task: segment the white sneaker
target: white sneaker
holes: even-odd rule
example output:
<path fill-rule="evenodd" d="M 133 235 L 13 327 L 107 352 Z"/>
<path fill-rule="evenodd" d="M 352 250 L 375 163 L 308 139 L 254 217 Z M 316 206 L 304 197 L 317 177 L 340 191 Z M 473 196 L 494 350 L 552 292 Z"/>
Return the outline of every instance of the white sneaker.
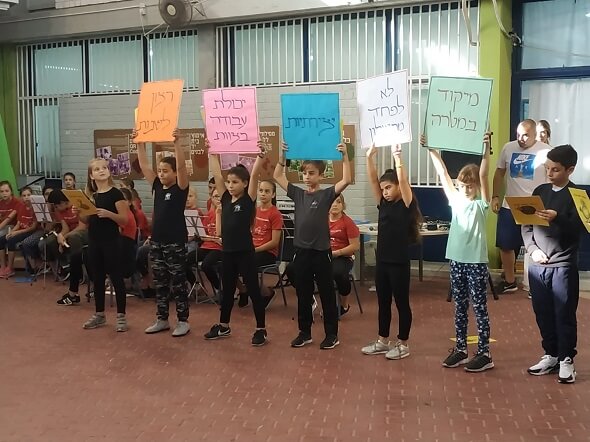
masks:
<path fill-rule="evenodd" d="M 173 337 L 179 337 L 184 336 L 190 332 L 190 326 L 188 322 L 186 321 L 178 321 L 177 325 L 174 330 L 172 334 Z"/>
<path fill-rule="evenodd" d="M 145 333 L 148 334 L 152 334 L 171 329 L 168 320 L 164 320 L 158 319 L 152 325 L 145 329 Z"/>
<path fill-rule="evenodd" d="M 570 357 L 566 357 L 565 359 L 559 362 L 559 368 L 558 383 L 574 383 L 575 381 L 576 373 L 572 359 Z"/>
<path fill-rule="evenodd" d="M 402 359 L 408 357 L 410 354 L 409 350 L 409 346 L 403 344 L 398 340 L 395 345 L 385 355 L 386 359 L 397 360 Z"/>
<path fill-rule="evenodd" d="M 528 368 L 527 371 L 529 374 L 537 376 L 545 375 L 550 373 L 558 368 L 559 364 L 558 358 L 550 355 L 544 355 L 538 363 Z"/>
<path fill-rule="evenodd" d="M 391 342 L 384 343 L 379 340 L 375 340 L 377 341 L 372 342 L 368 345 L 362 348 L 361 351 L 363 354 L 368 355 L 384 354 L 391 350 Z"/>

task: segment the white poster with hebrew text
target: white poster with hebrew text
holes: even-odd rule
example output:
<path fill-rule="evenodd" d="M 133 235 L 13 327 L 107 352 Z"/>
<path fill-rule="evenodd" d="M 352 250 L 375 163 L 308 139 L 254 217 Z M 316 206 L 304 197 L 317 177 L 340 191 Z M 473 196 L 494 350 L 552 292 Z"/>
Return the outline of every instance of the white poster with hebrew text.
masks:
<path fill-rule="evenodd" d="M 364 149 L 374 145 L 380 147 L 409 142 L 412 140 L 410 109 L 408 97 L 408 81 L 407 70 L 402 70 L 357 82 L 357 100 L 360 117 L 361 144 Z"/>

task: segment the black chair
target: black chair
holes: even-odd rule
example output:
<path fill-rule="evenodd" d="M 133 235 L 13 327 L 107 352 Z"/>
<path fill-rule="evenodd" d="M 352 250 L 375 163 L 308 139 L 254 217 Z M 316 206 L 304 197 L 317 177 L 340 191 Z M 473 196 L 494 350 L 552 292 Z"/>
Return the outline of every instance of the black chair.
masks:
<path fill-rule="evenodd" d="M 284 276 L 284 272 L 281 274 L 280 267 L 283 262 L 290 262 L 293 258 L 293 239 L 294 227 L 288 227 L 284 226 L 281 233 L 281 238 L 279 250 L 279 255 L 275 263 L 268 265 L 259 267 L 258 270 L 260 277 L 259 285 L 262 286 L 263 280 L 265 274 L 278 276 L 277 282 L 273 288 L 280 288 L 282 294 L 284 305 L 287 306 L 286 295 L 284 289 L 285 285 L 283 280 Z"/>

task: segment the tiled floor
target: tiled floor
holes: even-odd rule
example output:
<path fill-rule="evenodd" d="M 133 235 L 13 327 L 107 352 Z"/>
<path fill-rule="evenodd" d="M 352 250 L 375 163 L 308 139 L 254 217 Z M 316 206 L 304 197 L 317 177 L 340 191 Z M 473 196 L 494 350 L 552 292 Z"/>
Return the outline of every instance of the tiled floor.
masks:
<path fill-rule="evenodd" d="M 589 300 L 581 300 L 579 308 L 579 355 L 576 361 L 578 379 L 575 385 L 558 385 L 555 376 L 531 377 L 524 370 L 542 354 L 529 300 L 523 292 L 501 297 L 500 301 L 490 301 L 495 369 L 481 374 L 469 374 L 460 369 L 444 369 L 440 364 L 451 346 L 453 306 L 446 302 L 447 281 L 430 277 L 421 283 L 413 281 L 412 303 L 414 315 L 410 357 L 401 361 L 387 361 L 381 356 L 364 356 L 358 350 L 376 335 L 376 297 L 364 287 L 361 294 L 365 313 L 360 315 L 355 305 L 341 323 L 340 346 L 330 351 L 320 351 L 318 345 L 323 335 L 321 321 L 314 326 L 314 344 L 298 350 L 288 347 L 296 332 L 294 295 L 289 288 L 289 307 L 275 301 L 268 312 L 269 345 L 258 349 L 248 345 L 254 326 L 251 308 L 234 310 L 232 338 L 207 343 L 201 336 L 218 319 L 218 309 L 209 305 L 192 306 L 191 315 L 192 334 L 176 340 L 168 334 L 146 336 L 142 331 L 154 318 L 154 303 L 130 298 L 127 306 L 131 330 L 123 335 L 113 332 L 114 311 L 108 310 L 109 326 L 97 330 L 83 331 L 80 324 L 93 312 L 93 304 L 59 308 L 54 302 L 66 289 L 53 283 L 31 285 L 0 280 L 0 441 L 229 441 L 447 441 L 590 441 L 590 397 Z"/>

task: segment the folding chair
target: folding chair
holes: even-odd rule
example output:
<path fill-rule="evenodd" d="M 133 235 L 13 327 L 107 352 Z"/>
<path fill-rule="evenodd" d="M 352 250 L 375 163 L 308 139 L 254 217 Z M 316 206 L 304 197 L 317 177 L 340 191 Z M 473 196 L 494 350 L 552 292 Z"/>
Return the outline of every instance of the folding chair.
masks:
<path fill-rule="evenodd" d="M 290 257 L 288 255 L 290 249 L 292 251 L 292 247 L 294 228 L 287 227 L 283 227 L 281 234 L 281 238 L 279 250 L 279 255 L 275 263 L 266 266 L 262 266 L 258 268 L 260 279 L 259 283 L 262 287 L 264 274 L 274 275 L 278 278 L 274 288 L 281 288 L 284 305 L 287 306 L 286 295 L 284 289 L 285 286 L 283 282 L 284 273 L 281 274 L 280 267 L 283 262 L 292 261 L 292 252 Z"/>

